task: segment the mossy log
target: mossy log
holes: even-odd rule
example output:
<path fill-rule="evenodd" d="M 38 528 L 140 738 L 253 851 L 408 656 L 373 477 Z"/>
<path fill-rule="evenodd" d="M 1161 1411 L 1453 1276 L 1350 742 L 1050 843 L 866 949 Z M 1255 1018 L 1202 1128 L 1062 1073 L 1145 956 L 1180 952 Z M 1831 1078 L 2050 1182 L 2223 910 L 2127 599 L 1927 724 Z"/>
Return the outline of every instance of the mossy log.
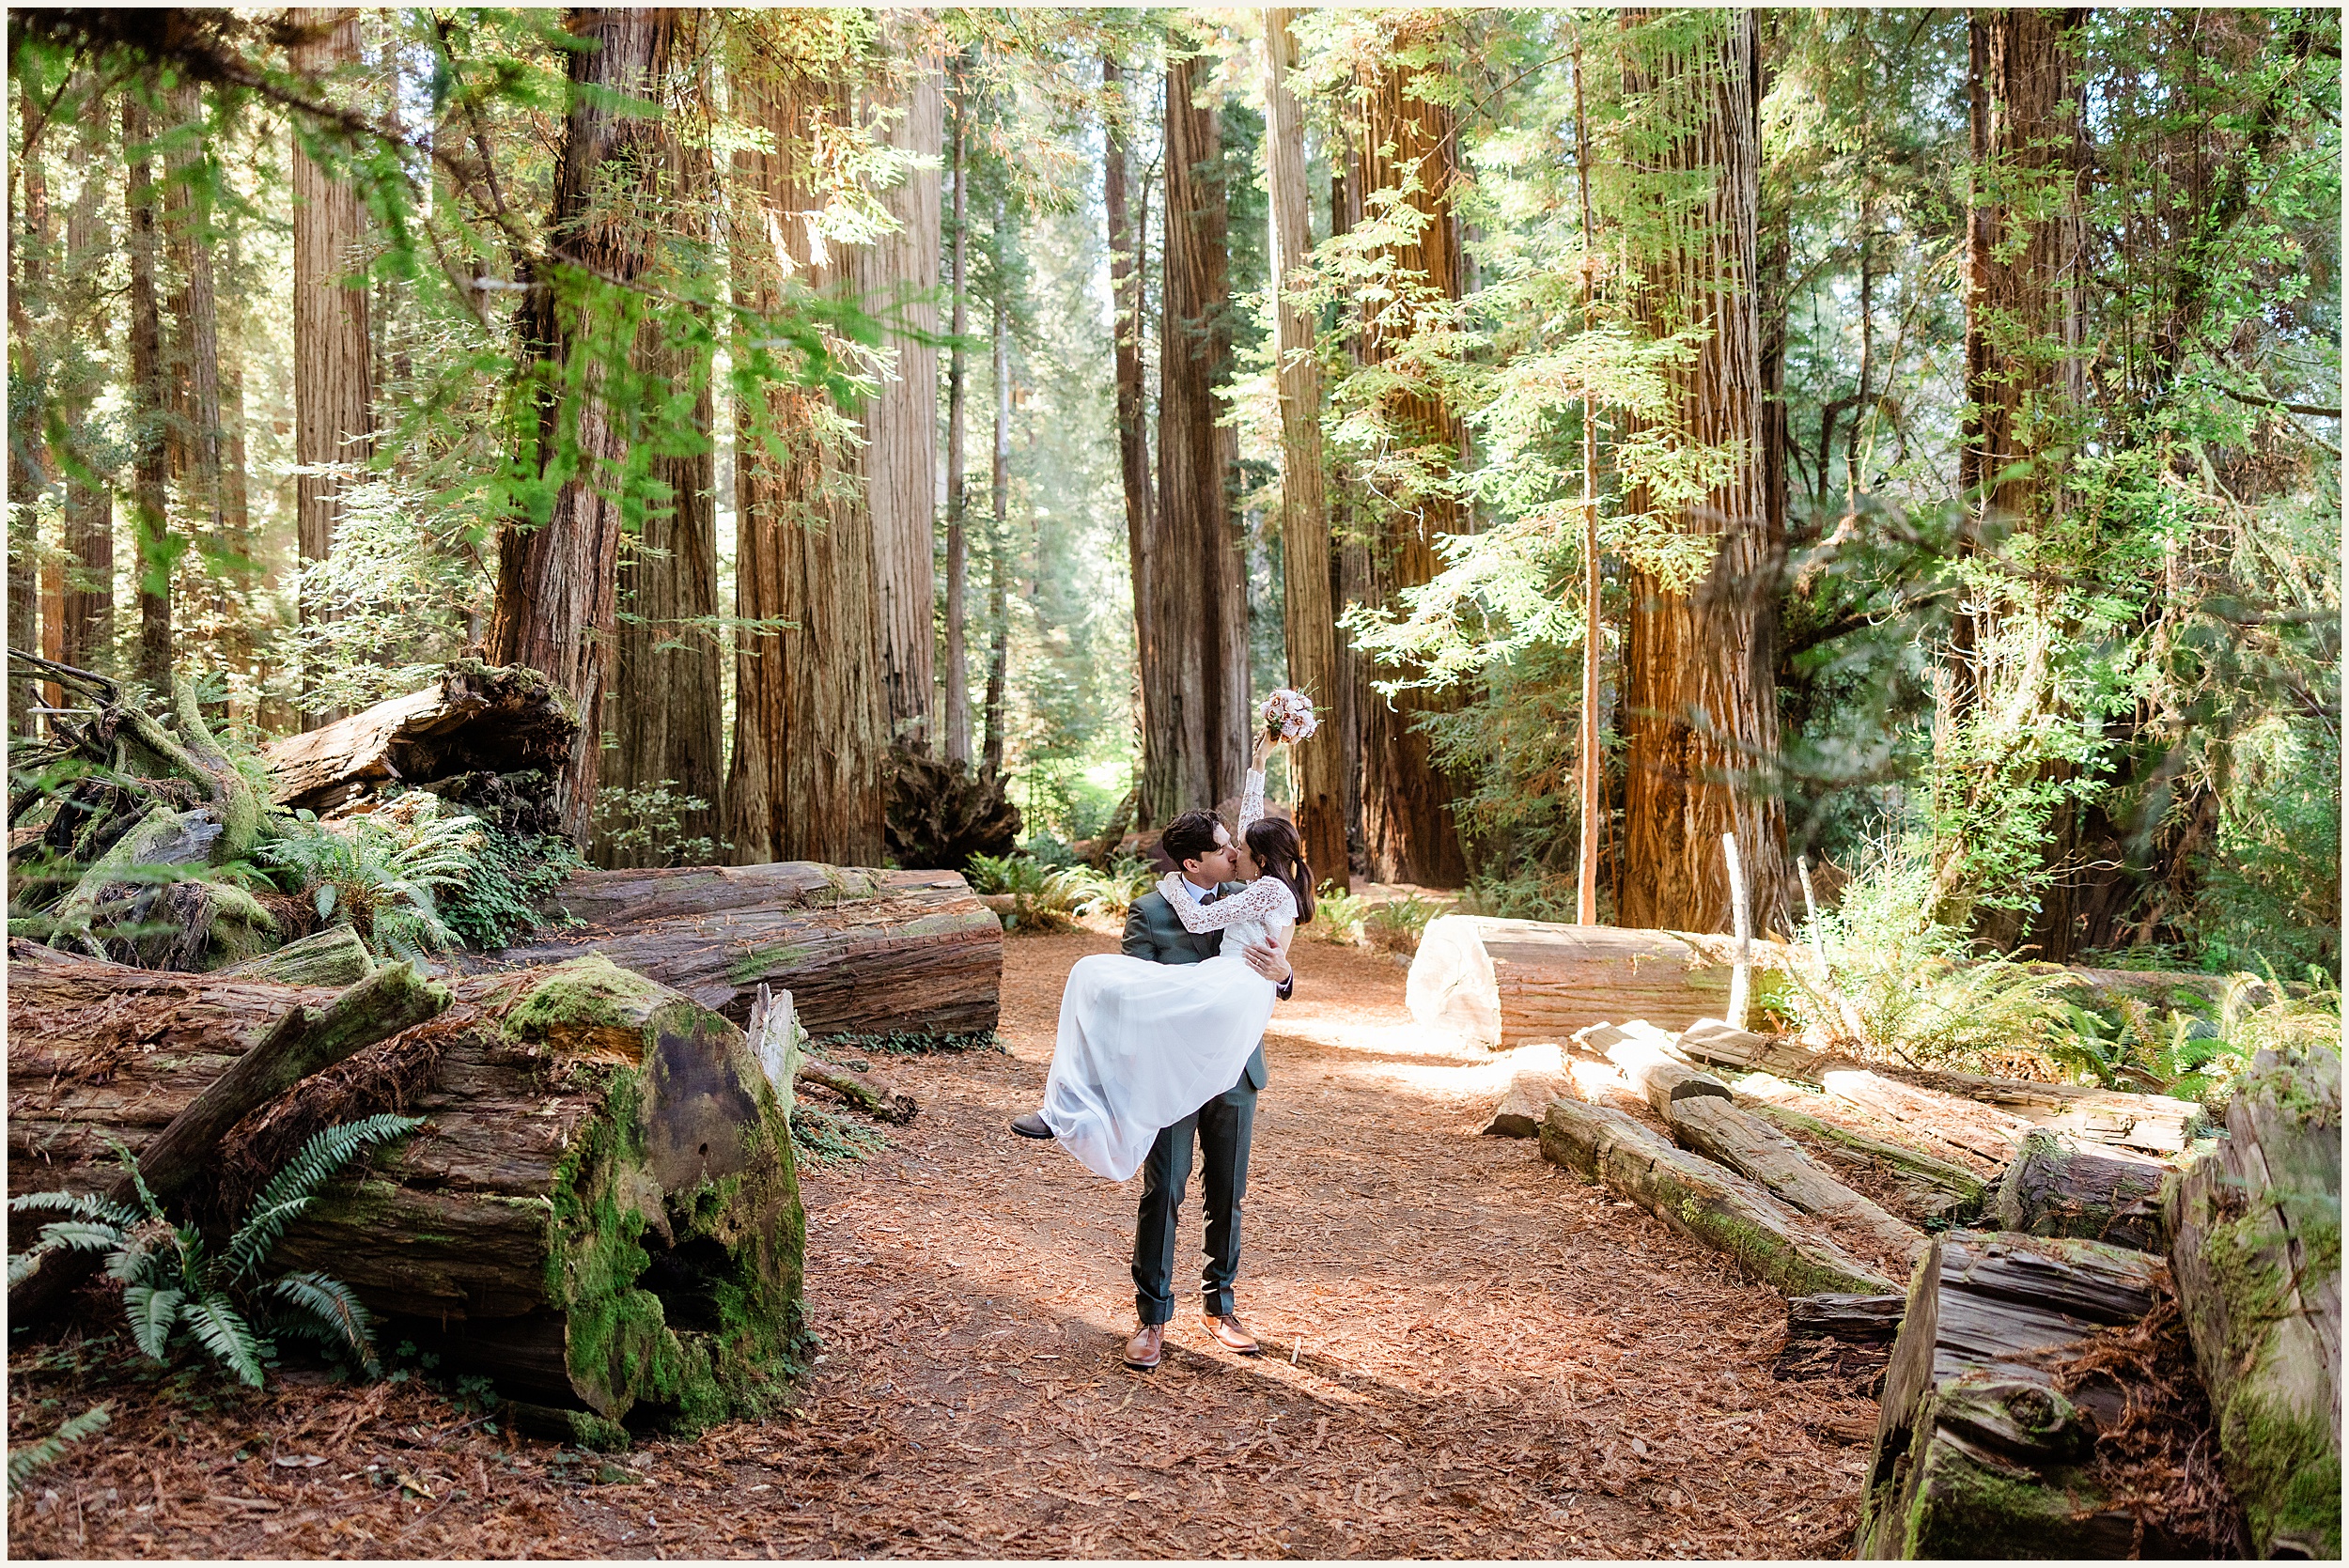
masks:
<path fill-rule="evenodd" d="M 296 986 L 347 986 L 367 976 L 374 963 L 364 942 L 350 925 L 335 924 L 281 947 L 213 971 L 221 977 L 266 981 Z"/>
<path fill-rule="evenodd" d="M 2091 1463 L 2100 1428 L 2119 1423 L 2127 1391 L 2099 1380 L 2061 1390 L 2053 1363 L 2100 1327 L 2138 1325 L 2167 1294 L 2164 1265 L 2155 1257 L 2091 1241 L 1958 1231 L 1938 1236 L 1914 1275 L 1885 1381 L 1855 1558 L 2118 1558 L 2182 1555 L 2181 1544 L 2101 1483 Z"/>
<path fill-rule="evenodd" d="M 2025 1124 L 2045 1126 L 2083 1141 L 2128 1147 L 2161 1155 L 2175 1154 L 2206 1129 L 2206 1112 L 2199 1102 L 2160 1095 L 2113 1091 L 2087 1085 L 2002 1079 L 1959 1072 L 1823 1058 L 1818 1064 L 1818 1075 L 1839 1068 L 1866 1068 L 1884 1078 L 1920 1090 L 1992 1107 Z"/>
<path fill-rule="evenodd" d="M 1670 1143 L 1617 1110 L 1561 1098 L 1548 1106 L 1540 1145 L 1545 1158 L 1577 1172 L 1646 1209 L 1668 1225 L 1730 1256 L 1746 1274 L 1789 1296 L 1831 1292 L 1887 1293 L 1894 1283 L 1843 1249 L 1824 1230 L 1742 1177 Z"/>
<path fill-rule="evenodd" d="M 1899 1126 L 1912 1138 L 1923 1139 L 1935 1152 L 1951 1151 L 1964 1163 L 1986 1175 L 2004 1167 L 2015 1143 L 2030 1124 L 1999 1109 L 1896 1079 L 1866 1067 L 1848 1065 L 1823 1070 L 1820 1080 L 1829 1095 Z"/>
<path fill-rule="evenodd" d="M 1904 1271 L 1922 1255 L 1928 1241 L 1925 1234 L 1840 1182 L 1808 1157 L 1793 1140 L 1762 1118 L 1735 1108 L 1726 1096 L 1688 1095 L 1667 1100 L 1660 1112 L 1682 1146 L 1751 1180 L 1789 1206 L 1824 1223 L 1854 1254 L 1880 1261 L 1889 1270 Z"/>
<path fill-rule="evenodd" d="M 1493 1049 L 1564 1040 L 1585 1026 L 1631 1014 L 1676 1029 L 1724 1010 L 1732 971 L 1682 934 L 1448 914 L 1429 923 L 1412 960 L 1407 989 L 1408 1009 L 1422 1025 Z"/>
<path fill-rule="evenodd" d="M 2228 1109 L 2224 1135 L 2189 1163 L 2164 1193 L 2178 1293 L 2216 1420 L 2220 1465 L 2244 1507 L 2254 1547 L 2264 1557 L 2341 1558 L 2341 1063 L 2337 1052 L 2319 1047 L 2301 1054 L 2258 1053 Z"/>
<path fill-rule="evenodd" d="M 460 660 L 444 666 L 433 686 L 381 702 L 333 723 L 275 742 L 263 751 L 272 799 L 278 806 L 327 815 L 349 808 L 388 784 L 420 785 L 464 774 L 541 773 L 551 781 L 560 773 L 578 731 L 578 716 L 554 684 L 538 672 Z"/>
<path fill-rule="evenodd" d="M 853 1070 L 814 1058 L 801 1058 L 794 1068 L 795 1082 L 811 1083 L 830 1091 L 879 1120 L 899 1125 L 910 1123 L 918 1112 L 918 1104 L 911 1096 L 894 1090 L 884 1083 L 872 1081 Z"/>
<path fill-rule="evenodd" d="M 2084 1237 L 2155 1253 L 2167 1250 L 2167 1230 L 2160 1212 L 2158 1191 L 2170 1168 L 2157 1160 L 2099 1145 L 2084 1145 L 2077 1140 L 2041 1127 L 2026 1132 L 2000 1182 L 1985 1219 L 2000 1230 L 2037 1235 Z"/>
<path fill-rule="evenodd" d="M 1736 1079 L 1733 1085 L 1733 1102 L 1801 1137 L 1828 1157 L 1849 1163 L 1873 1165 L 1914 1186 L 1930 1188 L 1940 1197 L 1929 1206 L 1953 1219 L 1969 1219 L 1978 1215 L 1988 1194 L 1988 1183 L 1974 1171 L 1888 1136 L 1875 1137 L 1814 1113 L 1824 1094 L 1801 1089 L 1772 1075 L 1756 1073 Z"/>
<path fill-rule="evenodd" d="M 568 965 L 454 981 L 455 1005 L 442 1017 L 369 1048 L 240 1123 L 221 1143 L 212 1192 L 189 1194 L 198 1214 L 231 1214 L 317 1126 L 394 1109 L 425 1117 L 425 1127 L 340 1183 L 285 1237 L 275 1261 L 326 1271 L 349 1282 L 371 1311 L 436 1335 L 450 1365 L 480 1374 L 576 1436 L 610 1440 L 627 1424 L 688 1427 L 763 1408 L 783 1390 L 797 1356 L 804 1230 L 784 1101 L 740 1029 L 672 991 L 592 956 Z M 93 1190 L 112 1178 L 108 1134 L 137 1145 L 223 1077 L 255 1032 L 296 1003 L 321 1004 L 334 991 L 210 976 L 166 974 L 58 957 L 27 962 L 20 948 L 11 976 L 9 1190 Z"/>
<path fill-rule="evenodd" d="M 759 985 L 789 989 L 800 1025 L 810 1034 L 963 1036 L 992 1032 L 998 1018 L 1003 947 L 1002 925 L 955 872 L 866 870 L 792 862 L 752 866 L 590 871 L 569 878 L 543 902 L 549 915 L 573 922 L 539 932 L 522 945 L 459 960 L 474 971 L 558 962 L 595 951 L 737 1020 L 746 1020 Z"/>

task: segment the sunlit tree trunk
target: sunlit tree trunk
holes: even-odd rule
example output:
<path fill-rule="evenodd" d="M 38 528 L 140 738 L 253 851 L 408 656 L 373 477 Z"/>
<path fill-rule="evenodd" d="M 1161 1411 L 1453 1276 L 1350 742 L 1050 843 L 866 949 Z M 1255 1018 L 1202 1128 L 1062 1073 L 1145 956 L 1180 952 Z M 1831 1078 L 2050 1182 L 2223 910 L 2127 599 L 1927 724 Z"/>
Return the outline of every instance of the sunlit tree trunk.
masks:
<path fill-rule="evenodd" d="M 1154 670 L 1144 667 L 1143 807 L 1151 822 L 1163 823 L 1186 810 L 1210 806 L 1236 788 L 1246 767 L 1251 731 L 1247 602 L 1238 543 L 1231 526 L 1225 449 L 1216 426 L 1222 410 L 1214 391 L 1227 374 L 1230 357 L 1227 211 L 1221 175 L 1219 112 L 1192 101 L 1201 74 L 1196 60 L 1181 57 L 1169 63 L 1165 87 L 1165 179 L 1159 449 L 1149 601 L 1137 609 L 1162 653 Z"/>
<path fill-rule="evenodd" d="M 703 802 L 677 812 L 676 836 L 683 840 L 718 838 L 723 775 L 723 646 L 713 624 L 719 613 L 714 443 L 695 452 L 655 456 L 651 474 L 670 490 L 672 500 L 646 512 L 637 542 L 622 551 L 616 587 L 620 613 L 607 705 L 614 741 L 599 793 L 667 787 L 674 798 Z M 663 342 L 659 319 L 648 321 L 639 339 L 639 363 L 661 386 L 692 388 L 694 427 L 713 434 L 712 355 L 708 349 Z M 660 138 L 665 164 L 664 205 L 690 216 L 697 233 L 706 234 L 713 177 L 707 150 L 664 130 Z M 667 864 L 670 855 L 658 845 L 615 843 L 610 827 L 598 824 L 596 863 L 613 867 Z"/>
<path fill-rule="evenodd" d="M 1126 74 L 1115 60 L 1103 60 L 1103 84 L 1115 99 L 1106 133 L 1105 200 L 1110 244 L 1117 428 L 1137 641 L 1137 677 L 1145 700 L 1163 652 L 1154 637 L 1155 626 L 1142 607 L 1151 602 L 1150 572 L 1154 503 L 1145 388 L 1144 316 L 1148 191 L 1145 183 L 1128 206 L 1128 149 L 1118 116 L 1132 107 L 1125 95 Z M 1136 828 L 1152 827 L 1143 796 L 1137 790 Z"/>
<path fill-rule="evenodd" d="M 297 139 L 291 152 L 296 460 L 303 468 L 363 462 L 372 456 L 374 440 L 372 356 L 367 291 L 362 271 L 363 215 L 352 184 L 334 179 L 303 153 Z M 304 35 L 290 52 L 295 70 L 319 77 L 357 62 L 361 54 L 357 10 L 299 7 L 288 13 L 289 22 Z M 328 559 L 339 516 L 339 496 L 349 480 L 333 474 L 303 473 L 296 477 L 297 551 L 301 565 Z M 299 603 L 297 613 L 305 624 L 328 613 L 323 607 Z M 334 712 L 304 713 L 304 724 L 330 721 Z M 305 671 L 303 692 L 315 683 Z"/>
<path fill-rule="evenodd" d="M 969 762 L 972 755 L 967 654 L 966 607 L 969 556 L 964 440 L 966 420 L 967 369 L 963 341 L 968 326 L 967 297 L 968 135 L 963 85 L 958 77 L 952 97 L 953 145 L 952 231 L 949 255 L 950 334 L 946 471 L 947 520 L 943 704 L 946 754 L 951 761 Z"/>
<path fill-rule="evenodd" d="M 1330 528 L 1324 484 L 1320 367 L 1313 350 L 1318 323 L 1307 310 L 1282 298 L 1276 314 L 1278 380 L 1283 432 L 1282 462 L 1284 626 L 1289 684 L 1326 706 L 1337 681 L 1335 625 L 1330 598 Z M 1287 84 L 1299 58 L 1288 10 L 1268 9 L 1265 16 L 1268 106 L 1266 140 L 1275 288 L 1309 263 L 1311 245 L 1301 107 Z M 1345 886 L 1347 879 L 1342 740 L 1331 725 L 1293 749 L 1299 831 L 1314 873 Z"/>
<path fill-rule="evenodd" d="M 1330 718 L 1340 742 L 1344 817 L 1349 871 L 1367 869 L 1362 832 L 1362 738 L 1366 705 L 1377 699 L 1372 690 L 1373 660 L 1341 633 L 1337 640 L 1335 678 Z M 1344 482 L 1324 488 L 1330 499 L 1334 549 L 1330 574 L 1332 605 L 1339 612 L 1372 601 L 1369 544 L 1362 533 L 1358 507 Z M 1335 152 L 1330 200 L 1332 237 L 1346 235 L 1362 220 L 1360 149 L 1346 137 L 1342 151 Z M 1346 339 L 1350 364 L 1361 364 L 1361 335 L 1358 330 Z"/>
<path fill-rule="evenodd" d="M 168 469 L 165 430 L 169 396 L 163 375 L 160 306 L 157 290 L 157 194 L 148 146 L 151 138 L 149 116 L 134 93 L 125 93 L 123 112 L 124 151 L 130 161 L 126 195 L 130 259 L 128 302 L 133 442 L 132 505 L 138 577 L 139 633 L 134 674 L 157 691 L 168 691 L 173 660 L 166 490 Z"/>
<path fill-rule="evenodd" d="M 675 13 L 642 9 L 574 11 L 568 24 L 588 47 L 569 54 L 571 96 L 550 209 L 549 248 L 518 320 L 530 422 L 531 457 L 542 476 L 559 482 L 545 519 L 511 519 L 500 532 L 498 585 L 489 640 L 490 660 L 541 670 L 578 705 L 583 728 L 557 790 L 563 830 L 586 848 L 600 762 L 604 695 L 616 625 L 616 574 L 623 522 L 616 480 L 628 458 L 627 411 L 605 404 L 599 359 L 629 351 L 633 334 L 604 318 L 612 313 L 564 303 L 585 272 L 617 284 L 634 281 L 647 266 L 653 236 L 628 200 L 656 194 L 667 164 L 656 121 L 617 111 L 614 99 L 657 99 L 668 64 Z M 573 385 L 566 369 L 583 348 L 588 364 L 584 383 Z"/>
<path fill-rule="evenodd" d="M 1416 691 L 1390 699 L 1372 694 L 1357 713 L 1361 728 L 1361 812 L 1364 852 L 1374 879 L 1453 887 L 1465 881 L 1467 870 L 1451 807 L 1457 786 L 1432 760 L 1428 737 L 1418 726 L 1423 714 L 1456 706 L 1456 697 Z M 1450 108 L 1417 96 L 1418 69 L 1386 64 L 1361 84 L 1364 117 L 1361 168 L 1364 192 L 1410 188 L 1408 202 L 1424 219 L 1414 241 L 1400 247 L 1392 258 L 1398 268 L 1446 297 L 1461 297 L 1462 254 L 1451 190 L 1458 177 L 1458 139 Z M 1428 582 L 1438 570 L 1437 540 L 1470 528 L 1464 510 L 1445 496 L 1427 494 L 1385 510 L 1368 545 L 1373 603 L 1399 609 L 1402 591 Z M 1456 413 L 1434 397 L 1397 391 L 1382 411 L 1401 441 L 1431 453 L 1439 468 L 1462 452 L 1466 432 Z M 1363 362 L 1374 366 L 1392 357 L 1397 346 L 1377 325 L 1366 322 L 1361 336 Z"/>
<path fill-rule="evenodd" d="M 67 475 L 64 515 L 64 545 L 70 561 L 62 597 L 59 660 L 77 667 L 111 673 L 115 665 L 113 496 L 96 473 L 86 446 L 94 384 L 76 382 L 64 408 L 66 427 L 84 447 Z M 101 204 L 103 191 L 102 162 L 108 149 L 94 80 L 86 79 L 91 88 L 73 151 L 80 186 L 67 221 L 65 263 L 69 278 L 67 328 L 90 344 L 105 342 L 110 334 L 112 310 L 96 276 L 111 241 Z"/>
<path fill-rule="evenodd" d="M 35 566 L 38 492 L 47 477 L 48 458 L 39 424 L 41 411 L 33 398 L 10 399 L 7 497 L 9 507 L 7 533 L 8 634 L 11 647 L 41 648 L 54 615 L 43 616 L 41 574 Z M 10 294 L 8 312 L 12 379 L 27 387 L 40 372 L 27 305 L 40 287 L 42 255 L 48 244 L 49 203 L 40 154 L 36 145 L 18 153 L 8 192 L 7 239 Z M 8 693 L 9 729 L 17 734 L 35 735 L 40 726 L 32 709 L 38 685 L 10 683 Z M 20 84 L 24 108 L 19 126 L 31 126 L 39 112 L 30 77 Z"/>
<path fill-rule="evenodd" d="M 895 360 L 863 411 L 882 655 L 891 732 L 926 750 L 932 740 L 935 675 L 934 566 L 937 517 L 937 349 L 905 335 L 893 341 Z M 943 83 L 933 58 L 920 62 L 904 89 L 866 106 L 904 111 L 889 129 L 889 145 L 919 156 L 924 163 L 882 195 L 900 229 L 851 253 L 852 276 L 875 310 L 900 314 L 911 332 L 934 338 L 939 323 L 936 301 L 941 258 L 939 157 L 942 144 Z"/>
<path fill-rule="evenodd" d="M 204 107 L 198 88 L 187 82 L 172 91 L 168 107 L 181 137 L 170 162 L 172 176 L 166 204 L 174 278 L 169 380 L 173 382 L 175 468 L 183 510 L 188 512 L 205 555 L 214 616 L 223 619 L 226 601 L 220 560 L 228 551 L 222 491 L 224 461 L 217 298 L 215 282 L 212 204 L 206 185 L 210 179 L 208 140 L 189 140 L 187 127 L 204 128 Z"/>
<path fill-rule="evenodd" d="M 1655 182 L 1654 223 L 1634 243 L 1640 323 L 1652 337 L 1694 329 L 1706 334 L 1695 360 L 1670 373 L 1677 408 L 1672 425 L 1686 441 L 1724 450 L 1734 458 L 1728 476 L 1702 501 L 1678 510 L 1672 526 L 1718 540 L 1712 569 L 1684 593 L 1642 569 L 1630 572 L 1631 606 L 1626 650 L 1625 865 L 1618 922 L 1626 926 L 1718 930 L 1729 925 L 1731 898 L 1721 836 L 1735 832 L 1750 888 L 1756 930 L 1786 930 L 1783 806 L 1775 793 L 1778 737 L 1773 664 L 1765 617 L 1771 566 L 1760 337 L 1752 287 L 1757 272 L 1758 152 L 1755 23 L 1750 11 L 1664 21 L 1626 11 L 1626 91 L 1656 117 L 1637 176 Z M 1635 512 L 1649 509 L 1649 498 L 1635 491 L 1627 501 Z"/>
<path fill-rule="evenodd" d="M 998 193 L 992 243 L 997 293 L 993 303 L 991 380 L 994 396 L 991 474 L 990 582 L 988 605 L 989 652 L 984 704 L 983 770 L 990 775 L 1001 771 L 1004 761 L 1009 617 L 1008 611 L 1009 544 L 1008 522 L 1011 389 L 1010 379 L 1010 304 L 1005 262 L 1006 215 L 1004 199 Z"/>
<path fill-rule="evenodd" d="M 738 644 L 736 728 L 726 795 L 727 834 L 736 864 L 799 859 L 872 866 L 882 858 L 887 704 L 880 669 L 871 514 L 863 500 L 864 475 L 850 429 L 820 390 L 771 383 L 763 389 L 763 433 L 747 407 L 738 443 L 738 613 L 745 619 L 784 622 L 779 629 L 744 629 Z M 800 280 L 816 289 L 838 287 L 843 272 L 836 249 L 818 253 L 808 231 L 808 216 L 822 204 L 808 142 L 817 122 L 842 123 L 852 113 L 847 85 L 823 73 L 832 66 L 775 54 L 758 77 L 735 82 L 744 118 L 771 135 L 775 150 L 737 152 L 736 168 L 754 229 L 736 236 L 736 298 L 771 311 L 783 297 L 778 262 L 786 258 Z"/>

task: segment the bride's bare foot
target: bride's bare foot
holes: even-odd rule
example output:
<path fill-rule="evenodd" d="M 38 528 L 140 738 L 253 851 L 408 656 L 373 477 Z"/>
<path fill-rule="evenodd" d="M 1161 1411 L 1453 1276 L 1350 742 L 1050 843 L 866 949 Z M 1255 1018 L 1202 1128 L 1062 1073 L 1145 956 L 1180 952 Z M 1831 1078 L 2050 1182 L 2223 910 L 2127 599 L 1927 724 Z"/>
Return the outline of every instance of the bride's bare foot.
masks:
<path fill-rule="evenodd" d="M 1032 1112 L 1014 1118 L 1010 1124 L 1011 1130 L 1022 1137 L 1038 1140 L 1050 1140 L 1055 1136 L 1051 1129 L 1039 1115 Z"/>

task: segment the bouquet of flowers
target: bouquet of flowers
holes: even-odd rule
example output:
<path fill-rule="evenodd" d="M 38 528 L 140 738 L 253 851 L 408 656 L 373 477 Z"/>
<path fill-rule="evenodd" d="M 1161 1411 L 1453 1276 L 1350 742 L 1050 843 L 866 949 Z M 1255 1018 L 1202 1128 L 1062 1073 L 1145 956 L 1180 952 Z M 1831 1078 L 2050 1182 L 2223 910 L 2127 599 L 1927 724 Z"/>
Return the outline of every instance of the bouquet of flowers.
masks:
<path fill-rule="evenodd" d="M 1284 688 L 1272 692 L 1264 703 L 1262 714 L 1268 737 L 1277 741 L 1298 742 L 1311 737 L 1317 727 L 1317 719 L 1311 700 L 1299 691 Z"/>

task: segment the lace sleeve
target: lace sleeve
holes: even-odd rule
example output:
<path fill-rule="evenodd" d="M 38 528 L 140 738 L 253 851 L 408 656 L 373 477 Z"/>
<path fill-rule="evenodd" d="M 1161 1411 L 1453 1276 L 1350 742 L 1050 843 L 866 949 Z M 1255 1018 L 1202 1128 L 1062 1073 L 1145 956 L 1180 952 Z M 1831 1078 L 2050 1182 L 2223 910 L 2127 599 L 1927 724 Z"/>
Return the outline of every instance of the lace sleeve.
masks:
<path fill-rule="evenodd" d="M 1244 835 L 1250 827 L 1264 816 L 1265 777 L 1263 770 L 1252 768 L 1247 771 L 1238 819 L 1238 833 Z"/>
<path fill-rule="evenodd" d="M 1181 877 L 1171 873 L 1161 879 L 1159 890 L 1187 930 L 1195 934 L 1221 930 L 1249 920 L 1268 922 L 1295 912 L 1295 897 L 1279 878 L 1268 876 L 1259 878 L 1238 893 L 1217 900 L 1213 905 L 1203 907 L 1184 890 L 1174 885 Z"/>

